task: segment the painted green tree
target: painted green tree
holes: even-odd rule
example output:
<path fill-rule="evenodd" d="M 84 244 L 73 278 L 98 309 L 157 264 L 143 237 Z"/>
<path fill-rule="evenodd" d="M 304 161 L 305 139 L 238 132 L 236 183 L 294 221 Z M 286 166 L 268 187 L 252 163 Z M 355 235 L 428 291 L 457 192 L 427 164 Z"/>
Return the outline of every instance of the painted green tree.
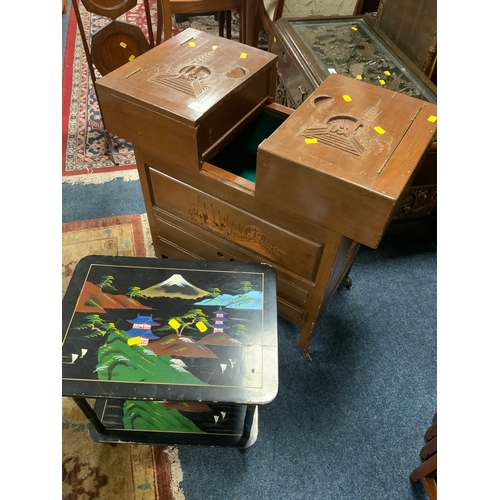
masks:
<path fill-rule="evenodd" d="M 238 291 L 242 293 L 246 293 L 252 291 L 253 291 L 253 286 L 251 282 L 249 281 L 241 281 L 240 284 L 241 286 L 239 290 Z"/>
<path fill-rule="evenodd" d="M 171 331 L 176 331 L 177 336 L 181 336 L 185 330 L 193 330 L 204 331 L 209 328 L 210 325 L 207 317 L 201 309 L 191 309 L 186 314 L 169 318 L 166 325 L 154 332 L 157 333 Z M 197 324 L 201 322 L 201 326 Z"/>
<path fill-rule="evenodd" d="M 92 314 L 85 316 L 85 322 L 81 325 L 74 328 L 77 330 L 85 330 L 89 329 L 93 332 L 83 337 L 84 338 L 92 338 L 106 335 L 114 331 L 118 331 L 115 326 L 115 324 L 111 322 L 107 322 L 103 321 L 99 314 Z"/>
<path fill-rule="evenodd" d="M 209 293 L 208 298 L 215 298 L 221 295 L 221 291 L 219 288 L 215 287 L 211 288 L 207 288 L 209 289 L 207 290 Z"/>
<path fill-rule="evenodd" d="M 101 277 L 101 281 L 96 285 L 102 290 L 104 289 L 102 288 L 109 288 L 116 291 L 116 289 L 113 285 L 114 277 L 110 275 L 106 275 Z"/>
<path fill-rule="evenodd" d="M 135 286 L 130 286 L 126 294 L 129 297 L 133 299 L 134 298 L 140 298 L 145 299 L 146 297 L 142 294 L 142 290 L 139 287 Z"/>
<path fill-rule="evenodd" d="M 245 336 L 246 334 L 246 326 L 243 324 L 233 324 L 231 327 L 230 334 L 236 336 Z"/>

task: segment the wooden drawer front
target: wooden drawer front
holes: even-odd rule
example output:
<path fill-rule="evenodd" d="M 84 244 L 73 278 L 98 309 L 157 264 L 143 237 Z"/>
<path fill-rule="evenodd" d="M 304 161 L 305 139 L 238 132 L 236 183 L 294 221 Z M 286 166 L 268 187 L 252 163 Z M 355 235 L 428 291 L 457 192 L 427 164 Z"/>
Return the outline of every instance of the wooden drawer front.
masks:
<path fill-rule="evenodd" d="M 155 170 L 150 168 L 152 196 L 152 204 L 177 218 L 218 236 L 223 241 L 228 241 L 256 256 L 260 260 L 282 268 L 309 281 L 314 282 L 323 251 L 323 245 L 307 239 L 245 212 L 214 197 L 208 195 Z"/>
<path fill-rule="evenodd" d="M 214 243 L 212 238 L 210 242 L 205 238 L 201 237 L 169 223 L 163 219 L 155 217 L 155 224 L 157 228 L 157 235 L 160 242 L 160 251 L 163 256 L 170 258 L 177 258 L 203 260 L 244 261 L 251 262 L 260 260 L 247 256 L 242 258 L 241 252 L 230 250 L 228 242 L 220 241 L 220 244 Z M 294 323 L 300 325 L 305 312 L 309 295 L 308 290 L 299 287 L 290 282 L 286 271 L 279 268 L 275 268 L 277 276 L 277 292 L 280 315 Z"/>
<path fill-rule="evenodd" d="M 303 321 L 305 317 L 305 311 L 304 311 L 289 303 L 283 300 L 278 296 L 278 312 L 279 316 L 280 316 L 296 325 L 301 327 Z"/>
<path fill-rule="evenodd" d="M 305 309 L 307 305 L 309 294 L 309 290 L 299 287 L 287 280 L 287 276 L 277 270 L 277 287 L 278 295 L 283 298 L 292 303 L 300 309 Z"/>
<path fill-rule="evenodd" d="M 164 219 L 155 217 L 155 224 L 157 228 L 157 235 L 163 243 L 168 243 L 172 248 L 170 254 L 176 247 L 179 251 L 183 251 L 189 258 L 193 258 L 199 260 L 220 261 L 242 261 L 253 262 L 257 260 L 250 258 L 244 258 L 236 252 L 232 252 L 228 245 L 222 240 L 218 245 L 216 239 L 204 236 L 198 231 L 185 230 L 169 223 Z M 171 257 L 167 252 L 164 256 Z"/>

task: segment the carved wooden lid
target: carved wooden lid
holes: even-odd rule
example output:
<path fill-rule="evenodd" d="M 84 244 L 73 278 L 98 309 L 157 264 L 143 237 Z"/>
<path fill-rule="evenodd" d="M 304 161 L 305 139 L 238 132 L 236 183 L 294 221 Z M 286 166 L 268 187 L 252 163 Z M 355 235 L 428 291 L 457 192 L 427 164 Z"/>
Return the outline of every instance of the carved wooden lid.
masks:
<path fill-rule="evenodd" d="M 127 96 L 127 100 L 137 102 L 141 105 L 161 114 L 170 115 L 179 121 L 195 125 L 209 111 L 223 102 L 228 95 L 240 89 L 259 73 L 275 63 L 277 58 L 274 54 L 230 40 L 189 28 L 146 53 L 140 58 L 99 80 L 99 86 L 106 88 L 116 95 Z"/>
<path fill-rule="evenodd" d="M 436 105 L 343 76 L 331 74 L 311 95 L 273 134 L 260 145 L 259 149 L 295 163 L 299 163 L 326 178 L 334 178 L 375 191 L 390 197 L 397 197 L 420 161 L 436 131 Z"/>

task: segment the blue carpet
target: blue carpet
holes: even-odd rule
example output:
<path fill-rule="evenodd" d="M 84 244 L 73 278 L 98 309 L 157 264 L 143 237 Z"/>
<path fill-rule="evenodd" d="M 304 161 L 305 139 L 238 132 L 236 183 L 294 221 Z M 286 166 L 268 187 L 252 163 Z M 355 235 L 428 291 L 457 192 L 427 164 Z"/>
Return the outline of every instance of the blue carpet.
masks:
<path fill-rule="evenodd" d="M 125 182 L 120 179 L 116 179 L 102 184 L 91 184 L 87 185 L 62 183 L 62 223 L 122 215 L 141 214 L 146 212 L 139 181 L 129 181 Z"/>

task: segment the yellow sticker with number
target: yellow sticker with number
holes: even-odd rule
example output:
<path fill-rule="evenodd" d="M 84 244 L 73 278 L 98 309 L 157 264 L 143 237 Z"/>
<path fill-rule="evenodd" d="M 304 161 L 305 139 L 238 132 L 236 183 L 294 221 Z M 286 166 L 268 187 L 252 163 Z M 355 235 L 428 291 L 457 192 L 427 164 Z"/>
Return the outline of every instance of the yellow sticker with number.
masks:
<path fill-rule="evenodd" d="M 134 337 L 127 340 L 127 343 L 129 346 L 134 345 L 140 345 L 141 339 L 141 337 L 139 336 L 135 337 Z"/>
<path fill-rule="evenodd" d="M 353 27 L 352 25 L 351 30 L 356 31 L 358 30 L 358 28 L 354 26 Z"/>
<path fill-rule="evenodd" d="M 240 56 L 240 58 L 245 59 L 247 57 L 247 53 L 241 53 Z"/>
<path fill-rule="evenodd" d="M 391 76 L 391 74 L 387 69 L 385 72 L 384 70 L 384 74 L 388 76 Z"/>
<path fill-rule="evenodd" d="M 382 134 L 381 135 L 385 133 L 385 130 L 381 127 L 379 126 L 375 126 L 374 129 L 378 134 Z"/>
<path fill-rule="evenodd" d="M 380 79 L 379 81 L 381 85 L 385 85 L 386 84 L 385 80 Z"/>
<path fill-rule="evenodd" d="M 182 325 L 174 318 L 173 318 L 168 322 L 169 326 L 170 326 L 175 329 L 177 329 Z"/>
<path fill-rule="evenodd" d="M 308 144 L 314 144 L 318 142 L 317 138 L 305 138 L 305 143 Z"/>
<path fill-rule="evenodd" d="M 203 333 L 208 329 L 206 325 L 201 321 L 200 321 L 195 324 L 195 325 L 199 331 Z"/>
<path fill-rule="evenodd" d="M 120 41 L 120 45 L 122 48 L 126 48 L 127 46 L 127 44 L 126 43 L 122 41 L 121 43 Z"/>
<path fill-rule="evenodd" d="M 359 74 L 355 77 L 359 80 L 362 80 L 362 75 L 359 75 Z"/>
<path fill-rule="evenodd" d="M 438 118 L 434 115 L 430 115 L 432 116 L 429 116 L 428 121 L 432 123 L 434 123 L 437 119 Z"/>
<path fill-rule="evenodd" d="M 131 61 L 135 59 L 135 57 L 136 56 L 132 55 L 129 57 L 129 61 Z"/>
<path fill-rule="evenodd" d="M 344 100 L 344 101 L 349 102 L 353 101 L 352 100 L 352 98 L 348 95 L 344 95 L 342 96 Z"/>
<path fill-rule="evenodd" d="M 194 41 L 190 41 L 189 44 L 190 47 L 195 47 L 196 45 L 196 43 Z"/>

